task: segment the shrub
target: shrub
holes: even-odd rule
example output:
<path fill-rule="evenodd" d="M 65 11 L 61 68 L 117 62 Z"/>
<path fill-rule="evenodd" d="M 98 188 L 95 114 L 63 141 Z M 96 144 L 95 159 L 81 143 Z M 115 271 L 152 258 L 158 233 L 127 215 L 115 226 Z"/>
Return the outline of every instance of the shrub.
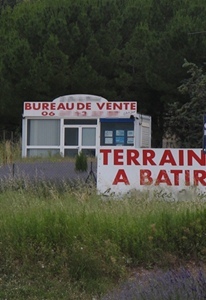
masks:
<path fill-rule="evenodd" d="M 87 156 L 82 152 L 81 152 L 76 156 L 75 163 L 75 170 L 78 171 L 83 172 L 87 171 L 88 167 L 87 160 Z"/>

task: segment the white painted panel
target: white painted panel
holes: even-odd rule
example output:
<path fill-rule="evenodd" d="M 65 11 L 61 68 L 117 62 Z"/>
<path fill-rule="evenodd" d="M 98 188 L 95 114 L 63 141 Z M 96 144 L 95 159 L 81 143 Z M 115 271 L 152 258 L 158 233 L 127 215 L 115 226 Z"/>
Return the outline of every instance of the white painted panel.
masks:
<path fill-rule="evenodd" d="M 163 188 L 169 191 L 180 191 L 194 187 L 205 193 L 206 191 L 206 156 L 201 149 L 138 149 L 126 147 L 101 147 L 97 155 L 98 159 L 97 188 L 100 193 L 104 193 L 108 189 L 116 194 L 125 193 L 133 189 L 140 190 L 142 191 L 147 189 L 158 188 Z"/>

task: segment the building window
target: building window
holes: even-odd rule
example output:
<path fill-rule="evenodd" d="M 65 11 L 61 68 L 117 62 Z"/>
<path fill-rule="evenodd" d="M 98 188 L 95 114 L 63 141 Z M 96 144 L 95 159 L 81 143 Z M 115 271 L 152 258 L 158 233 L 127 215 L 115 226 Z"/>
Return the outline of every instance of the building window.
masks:
<path fill-rule="evenodd" d="M 78 128 L 65 128 L 65 146 L 78 146 L 78 139 L 79 133 Z"/>
<path fill-rule="evenodd" d="M 100 142 L 101 146 L 116 146 L 114 145 L 121 146 L 133 146 L 134 144 L 134 120 L 132 119 L 100 119 L 101 125 L 101 135 Z"/>
<path fill-rule="evenodd" d="M 51 156 L 60 155 L 60 150 L 58 149 L 28 149 L 27 152 L 28 157 L 46 157 Z"/>
<path fill-rule="evenodd" d="M 96 153 L 95 149 L 82 149 L 82 152 L 88 157 L 95 157 Z"/>
<path fill-rule="evenodd" d="M 65 149 L 64 152 L 64 156 L 72 157 L 76 157 L 78 153 L 78 149 Z"/>
<path fill-rule="evenodd" d="M 65 125 L 96 125 L 97 123 L 97 119 L 65 119 L 64 122 Z"/>
<path fill-rule="evenodd" d="M 47 120 L 37 119 L 33 120 L 32 119 L 28 120 L 28 130 L 27 141 L 27 145 L 32 146 L 59 146 L 60 144 L 60 120 Z"/>
<path fill-rule="evenodd" d="M 95 146 L 96 144 L 96 128 L 82 128 L 82 146 Z"/>

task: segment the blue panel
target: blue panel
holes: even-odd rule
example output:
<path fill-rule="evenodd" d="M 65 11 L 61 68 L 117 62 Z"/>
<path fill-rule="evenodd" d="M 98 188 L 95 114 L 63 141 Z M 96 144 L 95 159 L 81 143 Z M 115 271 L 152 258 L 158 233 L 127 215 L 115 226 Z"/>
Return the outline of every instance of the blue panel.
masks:
<path fill-rule="evenodd" d="M 133 123 L 135 119 L 133 118 L 100 118 L 100 122 L 105 123 Z"/>

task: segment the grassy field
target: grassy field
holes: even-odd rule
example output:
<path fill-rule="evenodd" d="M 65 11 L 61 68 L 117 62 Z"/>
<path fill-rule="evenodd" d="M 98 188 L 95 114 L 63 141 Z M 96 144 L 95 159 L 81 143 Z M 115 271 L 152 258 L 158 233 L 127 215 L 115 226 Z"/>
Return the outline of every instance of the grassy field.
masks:
<path fill-rule="evenodd" d="M 69 186 L 65 184 L 64 188 L 60 190 L 56 187 L 42 183 L 35 186 L 17 184 L 1 188 L 0 202 L 0 299 L 13 299 L 17 300 L 30 299 L 102 299 L 112 288 L 125 281 L 132 269 L 142 267 L 149 269 L 157 268 L 165 270 L 183 265 L 190 261 L 204 264 L 206 257 L 206 204 L 204 195 L 198 196 L 193 199 L 183 199 L 179 201 L 168 202 L 157 198 L 148 197 L 147 193 L 135 193 L 120 200 L 107 198 L 106 200 L 97 195 L 95 188 L 82 185 Z"/>
<path fill-rule="evenodd" d="M 135 192 L 121 199 L 103 198 L 96 194 L 96 188 L 81 183 L 73 183 L 69 185 L 62 181 L 61 188 L 45 182 L 40 182 L 31 184 L 27 181 L 8 179 L 11 181 L 1 183 L 0 194 L 0 299 L 31 300 L 51 299 L 92 300 L 102 299 L 133 300 L 202 299 L 206 298 L 206 273 L 202 271 L 195 275 L 182 267 L 188 264 L 205 266 L 206 254 L 206 195 L 189 194 L 176 201 L 165 201 L 160 194 L 151 194 Z M 7 141 L 0 144 L 0 165 L 21 161 L 21 142 L 14 144 Z M 150 275 L 146 280 L 146 284 L 138 284 L 134 281 L 126 281 L 139 269 L 148 271 Z M 59 157 L 51 157 L 50 160 L 63 160 Z M 36 160 L 41 158 L 25 159 L 25 161 Z M 115 290 L 118 286 L 122 286 L 121 290 Z M 115 293 L 110 293 L 114 288 Z"/>
<path fill-rule="evenodd" d="M 45 160 L 53 162 L 60 161 L 74 161 L 74 158 L 66 157 L 63 158 L 61 155 L 50 155 L 49 150 L 48 152 L 48 156 L 47 158 L 43 157 L 32 157 L 22 158 L 21 147 L 21 140 L 20 138 L 18 142 L 12 142 L 8 140 L 2 141 L 4 142 L 0 142 L 0 166 L 2 165 L 20 162 L 32 162 L 45 161 Z"/>

